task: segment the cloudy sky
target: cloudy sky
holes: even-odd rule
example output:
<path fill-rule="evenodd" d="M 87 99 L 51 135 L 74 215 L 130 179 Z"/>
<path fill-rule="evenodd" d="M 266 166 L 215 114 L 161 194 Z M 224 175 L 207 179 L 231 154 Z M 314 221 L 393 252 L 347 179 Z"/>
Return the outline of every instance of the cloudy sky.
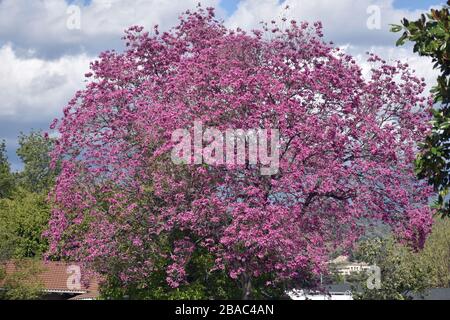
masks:
<path fill-rule="evenodd" d="M 21 167 L 15 153 L 19 131 L 28 132 L 32 129 L 46 129 L 53 118 L 60 116 L 62 108 L 74 93 L 84 85 L 84 76 L 91 61 L 102 51 L 110 49 L 122 50 L 121 37 L 124 29 L 131 25 L 142 25 L 149 28 L 158 23 L 162 29 L 167 29 L 176 24 L 178 15 L 182 12 L 197 5 L 198 0 L 86 0 L 82 1 L 66 0 L 0 0 L 0 138 L 7 141 L 9 157 L 15 171 Z M 323 22 L 326 38 L 356 56 L 364 67 L 365 51 L 372 51 L 387 59 L 400 59 L 408 62 L 431 84 L 435 76 L 427 59 L 416 57 L 409 48 L 395 48 L 394 43 L 398 36 L 388 31 L 390 23 L 398 23 L 402 17 L 417 17 L 421 12 L 446 1 L 439 0 L 239 0 L 201 0 L 202 5 L 216 7 L 218 14 L 230 28 L 257 28 L 261 20 L 268 21 L 285 16 L 289 19 Z M 291 8 L 284 11 L 287 4 Z"/>

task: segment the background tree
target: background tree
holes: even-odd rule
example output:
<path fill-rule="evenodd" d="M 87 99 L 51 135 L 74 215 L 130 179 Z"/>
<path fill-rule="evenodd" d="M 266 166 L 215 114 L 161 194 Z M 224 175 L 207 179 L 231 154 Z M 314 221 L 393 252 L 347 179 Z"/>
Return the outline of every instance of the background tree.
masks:
<path fill-rule="evenodd" d="M 201 283 L 213 274 L 220 278 L 222 272 L 246 300 L 267 291 L 281 292 L 293 286 L 316 286 L 330 253 L 338 247 L 348 250 L 365 230 L 361 220 L 382 221 L 391 227 L 397 237 L 413 247 L 421 247 L 431 229 L 432 213 L 428 205 L 431 188 L 415 177 L 412 163 L 415 158 L 415 146 L 429 131 L 428 123 L 431 104 L 421 95 L 425 85 L 403 62 L 389 65 L 374 55 L 367 57 L 373 66 L 370 80 L 366 80 L 353 58 L 324 42 L 320 23 L 310 25 L 293 21 L 283 30 L 274 24 L 250 33 L 228 29 L 214 17 L 213 8 L 184 14 L 177 27 L 160 34 L 157 27 L 151 36 L 140 27 L 132 27 L 126 33 L 127 50 L 123 53 L 105 52 L 91 65 L 92 71 L 86 75 L 90 80 L 85 89 L 76 93 L 64 111 L 64 117 L 51 125 L 59 134 L 53 154 L 54 160 L 62 159 L 61 170 L 52 194 L 53 208 L 48 235 L 51 255 L 84 262 L 86 266 L 107 277 L 111 276 L 120 288 L 147 286 L 153 274 L 164 274 L 167 286 L 176 291 L 191 283 Z M 176 143 L 172 138 L 173 131 L 183 128 L 192 133 L 194 120 L 202 120 L 204 128 L 212 126 L 224 133 L 228 129 L 277 129 L 280 133 L 279 171 L 271 176 L 261 175 L 262 164 L 174 164 L 171 160 L 171 151 Z M 195 257 L 210 255 L 212 264 L 195 262 Z M 266 32 L 272 34 L 269 40 L 262 35 Z M 210 139 L 202 142 L 210 147 Z"/>
<path fill-rule="evenodd" d="M 0 199 L 0 288 L 1 286 L 0 299 L 37 299 L 42 293 L 42 286 L 37 277 L 40 270 L 39 265 L 43 258 L 43 253 L 48 250 L 47 240 L 42 237 L 42 232 L 48 228 L 49 214 L 50 210 L 46 201 L 46 195 L 31 193 L 23 189 L 19 188 L 12 193 L 10 199 Z M 8 274 L 4 273 L 6 264 L 13 267 Z"/>
<path fill-rule="evenodd" d="M 40 194 L 30 193 L 24 190 L 18 190 L 13 195 L 13 199 L 6 199 L 0 200 L 0 228 L 5 231 L 0 235 L 2 239 L 0 246 L 7 245 L 5 251 L 11 251 L 7 248 L 12 248 L 11 257 L 17 258 L 34 257 L 41 258 L 48 248 L 47 240 L 41 236 L 47 228 L 50 213 L 50 209 L 47 203 L 45 194 Z"/>
<path fill-rule="evenodd" d="M 13 190 L 14 186 L 14 178 L 11 172 L 6 152 L 6 146 L 5 141 L 0 141 L 0 198 L 6 198 L 10 196 Z"/>
<path fill-rule="evenodd" d="M 31 259 L 16 259 L 8 261 L 10 272 L 6 273 L 0 270 L 0 282 L 2 290 L 0 290 L 0 300 L 32 300 L 39 299 L 42 295 L 44 287 L 38 276 L 41 271 L 42 273 L 42 268 L 39 260 Z"/>
<path fill-rule="evenodd" d="M 17 153 L 23 161 L 24 169 L 13 176 L 8 170 L 9 176 L 15 182 L 10 184 L 16 187 L 8 191 L 9 199 L 0 199 L 0 235 L 2 239 L 0 246 L 3 258 L 27 258 L 34 257 L 41 258 L 48 248 L 47 240 L 42 237 L 42 233 L 48 226 L 50 208 L 47 202 L 47 196 L 54 179 L 55 171 L 50 168 L 50 153 L 53 142 L 47 139 L 39 132 L 32 132 L 28 135 L 20 134 L 19 139 L 19 146 Z M 3 156 L 5 167 L 9 169 L 9 165 Z"/>
<path fill-rule="evenodd" d="M 364 273 L 357 275 L 353 281 L 356 285 L 354 292 L 355 297 L 359 299 L 410 299 L 414 296 L 425 295 L 430 288 L 447 288 L 450 284 L 450 220 L 437 218 L 432 230 L 422 250 L 414 251 L 391 238 L 376 238 L 363 241 L 359 243 L 354 254 L 355 259 L 381 267 L 381 289 L 368 289 L 366 283 L 368 275 Z"/>
<path fill-rule="evenodd" d="M 21 133 L 19 137 L 19 147 L 17 150 L 17 154 L 24 164 L 24 168 L 17 176 L 19 184 L 29 191 L 39 193 L 45 191 L 49 191 L 54 182 L 56 171 L 50 168 L 50 153 L 53 148 L 54 141 L 51 139 L 46 137 L 39 131 L 33 131 L 27 135 Z"/>
<path fill-rule="evenodd" d="M 450 175 L 450 81 L 450 17 L 449 13 L 450 1 L 448 1 L 446 6 L 439 10 L 431 9 L 430 13 L 422 14 L 421 18 L 416 21 L 402 20 L 402 25 L 393 25 L 392 30 L 394 32 L 404 31 L 403 36 L 397 41 L 397 45 L 402 45 L 409 41 L 413 42 L 414 46 L 413 50 L 422 56 L 431 57 L 435 68 L 441 73 L 437 79 L 437 84 L 432 91 L 434 95 L 437 106 L 436 110 L 433 110 L 434 117 L 432 122 L 433 128 L 431 133 L 420 146 L 422 150 L 416 161 L 417 172 L 421 178 L 427 178 L 439 194 L 437 203 L 443 214 L 450 215 L 449 199 Z"/>
<path fill-rule="evenodd" d="M 33 132 L 27 136 L 22 134 L 19 138 L 19 148 L 17 152 L 24 163 L 24 170 L 13 175 L 9 170 L 9 166 L 5 156 L 1 157 L 5 174 L 7 179 L 0 180 L 9 182 L 2 184 L 8 186 L 7 198 L 0 199 L 0 270 L 3 276 L 0 280 L 2 289 L 1 294 L 3 299 L 35 299 L 41 295 L 41 284 L 37 280 L 37 276 L 40 271 L 39 264 L 48 248 L 48 240 L 42 237 L 43 232 L 48 228 L 50 210 L 47 200 L 48 193 L 52 185 L 55 171 L 50 169 L 49 154 L 53 142 L 48 140 L 39 133 Z M 5 270 L 6 264 L 10 266 L 10 272 L 6 275 Z M 0 155 L 4 155 L 4 143 L 0 153 Z"/>
<path fill-rule="evenodd" d="M 381 289 L 369 289 L 366 284 L 367 275 L 363 273 L 359 274 L 360 283 L 353 292 L 355 299 L 372 300 L 397 300 L 412 299 L 413 295 L 418 295 L 423 293 L 429 286 L 428 270 L 417 264 L 418 260 L 414 251 L 392 239 L 375 239 L 362 242 L 358 247 L 356 257 L 361 261 L 380 267 L 381 271 Z"/>
<path fill-rule="evenodd" d="M 423 250 L 418 253 L 418 258 L 419 260 L 418 265 L 423 265 L 425 270 L 429 270 L 427 277 L 430 280 L 429 287 L 434 288 L 448 288 L 450 285 L 450 220 L 446 219 L 436 219 L 432 232 L 426 242 Z"/>

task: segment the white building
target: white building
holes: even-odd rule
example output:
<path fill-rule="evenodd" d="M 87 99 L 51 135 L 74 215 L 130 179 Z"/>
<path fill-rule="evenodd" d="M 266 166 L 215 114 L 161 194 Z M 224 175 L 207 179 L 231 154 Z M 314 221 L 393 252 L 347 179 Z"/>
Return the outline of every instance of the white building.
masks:
<path fill-rule="evenodd" d="M 335 259 L 329 262 L 329 264 L 334 264 L 338 273 L 345 276 L 350 275 L 353 273 L 359 273 L 364 272 L 371 267 L 367 263 L 361 262 L 351 262 L 349 261 L 347 256 L 340 256 Z"/>
<path fill-rule="evenodd" d="M 298 290 L 296 289 L 288 292 L 288 296 L 293 300 L 353 300 L 350 286 L 346 284 L 339 284 L 337 285 L 331 285 L 326 288 L 324 292 L 318 291 Z"/>

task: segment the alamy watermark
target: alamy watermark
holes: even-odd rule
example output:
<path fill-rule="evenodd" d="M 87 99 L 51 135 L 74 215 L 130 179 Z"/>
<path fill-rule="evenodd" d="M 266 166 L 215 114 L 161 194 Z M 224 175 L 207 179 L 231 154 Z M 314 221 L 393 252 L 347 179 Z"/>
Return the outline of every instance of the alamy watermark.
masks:
<path fill-rule="evenodd" d="M 377 289 L 377 290 L 381 289 L 381 271 L 380 267 L 376 265 L 372 265 L 366 269 L 366 274 L 367 272 L 368 277 L 366 281 L 367 288 L 370 290 Z"/>
<path fill-rule="evenodd" d="M 81 285 L 81 270 L 80 266 L 76 265 L 71 265 L 67 267 L 66 273 L 69 275 L 66 282 L 67 288 L 70 290 L 81 290 L 82 286 Z"/>
<path fill-rule="evenodd" d="M 75 5 L 71 5 L 67 7 L 66 13 L 68 16 L 66 23 L 66 25 L 67 29 L 72 30 L 80 30 L 81 28 L 81 9 L 79 6 Z"/>
<path fill-rule="evenodd" d="M 371 5 L 369 6 L 368 6 L 366 11 L 369 16 L 366 22 L 366 25 L 369 30 L 380 30 L 381 28 L 381 8 L 377 5 Z"/>
<path fill-rule="evenodd" d="M 212 166 L 223 165 L 233 166 L 240 165 L 261 165 L 260 171 L 261 175 L 273 175 L 277 174 L 279 170 L 280 150 L 280 138 L 278 129 L 251 129 L 247 130 L 239 129 L 228 129 L 224 132 L 212 127 L 203 128 L 203 123 L 195 120 L 192 133 L 186 129 L 177 129 L 172 134 L 172 141 L 175 145 L 172 150 L 171 157 L 174 164 L 200 164 L 205 163 Z"/>

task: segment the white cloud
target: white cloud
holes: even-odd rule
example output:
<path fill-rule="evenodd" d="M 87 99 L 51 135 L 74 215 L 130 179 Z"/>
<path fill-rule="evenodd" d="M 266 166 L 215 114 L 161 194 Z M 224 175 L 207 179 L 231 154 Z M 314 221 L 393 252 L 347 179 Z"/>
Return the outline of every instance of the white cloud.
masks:
<path fill-rule="evenodd" d="M 67 28 L 67 22 L 72 16 L 67 2 L 63 0 L 0 0 L 0 139 L 6 139 L 9 152 L 9 156 L 15 170 L 20 169 L 21 166 L 14 151 L 17 146 L 17 136 L 20 131 L 28 132 L 31 128 L 47 130 L 51 119 L 60 115 L 63 108 L 78 89 L 83 87 L 84 73 L 89 69 L 89 64 L 101 51 L 122 48 L 122 36 L 125 29 L 132 25 L 142 25 L 149 29 L 158 23 L 163 30 L 176 24 L 178 16 L 187 9 L 194 9 L 199 0 L 93 0 L 88 6 L 80 5 L 81 13 L 81 30 Z M 202 0 L 202 6 L 218 6 L 219 0 Z M 218 15 L 225 16 L 224 11 L 219 10 Z"/>
<path fill-rule="evenodd" d="M 175 25 L 180 14 L 187 9 L 194 9 L 200 1 L 196 0 L 175 0 L 171 1 L 161 0 L 93 0 L 91 5 L 83 9 L 83 24 L 87 35 L 96 35 L 108 33 L 122 33 L 125 29 L 131 25 L 140 25 L 149 29 L 156 24 L 160 25 L 162 29 L 167 29 Z M 210 7 L 208 6 L 218 7 L 219 1 L 216 0 L 201 1 L 203 7 Z"/>
<path fill-rule="evenodd" d="M 409 63 L 412 68 L 416 70 L 418 76 L 426 79 L 429 89 L 436 80 L 437 72 L 433 70 L 430 59 L 417 56 L 409 46 L 396 48 L 395 43 L 400 35 L 389 32 L 390 24 L 399 24 L 402 18 L 416 19 L 424 10 L 407 10 L 394 8 L 392 0 L 288 0 L 284 1 L 272 0 L 242 0 L 236 11 L 226 22 L 227 26 L 231 28 L 241 27 L 248 30 L 260 27 L 260 21 L 269 21 L 274 20 L 282 24 L 281 18 L 285 17 L 288 21 L 293 20 L 314 22 L 319 20 L 323 23 L 325 39 L 333 42 L 341 47 L 345 47 L 347 52 L 355 57 L 363 69 L 368 69 L 365 52 L 373 52 L 387 60 L 399 60 Z M 367 25 L 368 20 L 374 13 L 373 8 L 379 8 L 381 29 L 370 29 Z"/>
<path fill-rule="evenodd" d="M 14 47 L 24 50 L 35 49 L 38 55 L 53 58 L 62 54 L 86 51 L 96 54 L 104 50 L 120 47 L 123 31 L 131 25 L 141 25 L 149 29 L 158 23 L 164 30 L 176 24 L 179 15 L 186 10 L 195 8 L 199 0 L 94 0 L 88 5 L 80 5 L 80 29 L 68 28 L 68 20 L 76 18 L 72 11 L 68 10 L 70 6 L 65 0 L 43 0 L 39 1 L 19 0 L 0 0 L 0 41 L 13 42 Z M 203 0 L 201 5 L 218 7 L 219 0 Z"/>
<path fill-rule="evenodd" d="M 258 27 L 260 21 L 279 20 L 283 17 L 300 21 L 322 21 L 326 37 L 338 43 L 350 42 L 354 44 L 360 44 L 377 45 L 382 44 L 391 45 L 396 36 L 388 32 L 389 24 L 398 23 L 404 17 L 417 17 L 421 12 L 420 10 L 412 11 L 394 9 L 392 0 L 298 0 L 288 0 L 284 1 L 270 0 L 242 0 L 236 11 L 227 21 L 227 25 L 234 28 L 238 26 L 248 29 Z M 372 8 L 379 8 L 381 29 L 369 29 L 366 22 L 373 14 Z M 286 6 L 290 6 L 288 10 L 284 10 Z"/>
<path fill-rule="evenodd" d="M 89 69 L 89 63 L 102 51 L 122 47 L 122 36 L 125 29 L 132 25 L 143 25 L 150 29 L 154 24 L 159 24 L 163 30 L 175 25 L 180 14 L 187 9 L 196 7 L 198 0 L 93 0 L 88 6 L 80 5 L 81 13 L 81 30 L 72 30 L 66 26 L 71 15 L 70 6 L 65 0 L 43 0 L 39 1 L 19 0 L 0 0 L 0 133 L 4 136 L 7 127 L 9 131 L 25 126 L 39 127 L 61 113 L 62 109 L 77 90 L 84 86 L 84 73 Z M 204 7 L 218 5 L 218 0 L 202 1 Z"/>
<path fill-rule="evenodd" d="M 35 119 L 52 117 L 60 113 L 63 107 L 74 93 L 84 85 L 83 80 L 84 74 L 89 68 L 89 63 L 93 58 L 83 54 L 75 56 L 65 56 L 58 59 L 49 61 L 40 59 L 35 57 L 18 57 L 13 50 L 11 45 L 7 44 L 0 48 L 0 117 L 16 118 L 20 121 L 29 121 Z"/>
<path fill-rule="evenodd" d="M 437 77 L 439 73 L 438 70 L 433 70 L 432 65 L 431 58 L 422 57 L 412 52 L 411 48 L 400 48 L 384 46 L 359 47 L 350 45 L 345 47 L 345 51 L 352 55 L 363 70 L 363 74 L 367 74 L 372 66 L 367 61 L 367 56 L 364 51 L 373 52 L 387 61 L 393 63 L 399 60 L 404 63 L 407 63 L 419 78 L 425 78 L 427 85 L 426 91 L 427 95 L 436 82 Z"/>
<path fill-rule="evenodd" d="M 18 130 L 31 127 L 47 129 L 47 124 L 54 116 L 59 116 L 63 108 L 78 89 L 83 87 L 84 73 L 89 69 L 89 63 L 102 51 L 112 49 L 120 49 L 124 46 L 121 38 L 125 29 L 132 25 L 143 25 L 149 29 L 158 23 L 164 30 L 175 25 L 180 14 L 187 9 L 197 7 L 198 0 L 94 0 L 88 5 L 80 5 L 81 13 L 81 30 L 72 30 L 66 26 L 71 17 L 70 6 L 65 0 L 42 0 L 38 1 L 20 0 L 0 0 L 0 137 L 14 138 Z M 202 1 L 203 6 L 217 6 L 218 0 Z"/>
<path fill-rule="evenodd" d="M 67 11 L 69 5 L 63 0 L 0 0 L 0 137 L 24 127 L 46 127 L 45 123 L 60 113 L 62 108 L 78 89 L 83 86 L 83 75 L 87 71 L 89 63 L 99 52 L 110 49 L 121 48 L 123 31 L 131 25 L 142 25 L 149 29 L 158 23 L 162 29 L 167 29 L 175 25 L 180 14 L 187 9 L 195 8 L 199 0 L 94 0 L 87 6 L 81 5 L 81 30 L 70 30 L 67 26 L 67 21 L 70 17 Z M 420 77 L 425 77 L 430 85 L 435 81 L 436 73 L 432 70 L 430 60 L 416 56 L 410 48 L 394 48 L 394 42 L 399 35 L 390 33 L 387 26 L 391 23 L 397 23 L 404 17 L 418 17 L 419 11 L 398 10 L 393 7 L 393 0 L 287 0 L 282 2 L 275 0 L 242 0 L 235 13 L 226 19 L 226 25 L 233 28 L 240 27 L 247 29 L 258 28 L 260 21 L 280 20 L 283 16 L 289 19 L 315 21 L 323 21 L 325 37 L 340 46 L 346 46 L 348 51 L 360 61 L 362 66 L 366 68 L 364 51 L 372 51 L 386 59 L 399 59 L 410 63 Z M 374 4 L 380 8 L 381 30 L 370 30 L 367 26 L 367 20 L 370 16 L 366 9 Z M 225 13 L 219 6 L 221 0 L 201 0 L 203 7 L 211 6 L 219 7 L 218 15 L 225 18 Z M 291 6 L 289 10 L 283 10 L 287 5 Z"/>

